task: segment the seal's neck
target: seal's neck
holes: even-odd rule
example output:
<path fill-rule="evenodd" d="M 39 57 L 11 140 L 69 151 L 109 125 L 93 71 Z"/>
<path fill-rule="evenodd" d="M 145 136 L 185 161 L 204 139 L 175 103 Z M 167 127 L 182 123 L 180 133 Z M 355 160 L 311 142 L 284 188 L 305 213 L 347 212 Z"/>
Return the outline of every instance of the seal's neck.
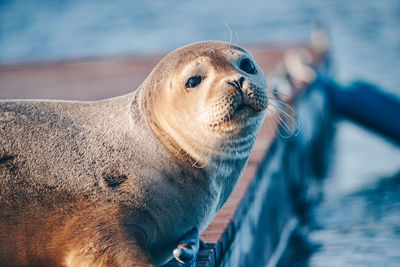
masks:
<path fill-rule="evenodd" d="M 139 93 L 137 99 L 149 127 L 152 133 L 169 153 L 181 164 L 186 166 L 202 168 L 202 167 L 206 166 L 210 159 L 205 152 L 207 147 L 201 144 L 203 140 L 198 140 L 195 133 L 184 133 L 183 130 L 173 126 L 168 121 L 163 119 L 159 114 L 155 114 L 154 110 L 150 105 L 151 101 L 145 93 Z M 168 114 L 164 115 L 168 117 Z"/>
<path fill-rule="evenodd" d="M 218 211 L 223 205 L 229 197 L 233 190 L 236 184 L 240 178 L 246 165 L 254 143 L 256 136 L 257 130 L 252 134 L 247 135 L 240 139 L 230 140 L 230 143 L 223 147 L 221 151 L 220 157 L 215 158 L 213 161 L 216 166 L 217 171 L 214 179 L 221 191 L 217 208 Z"/>
<path fill-rule="evenodd" d="M 148 91 L 138 92 L 136 99 L 137 104 L 141 107 L 146 121 L 152 133 L 169 153 L 177 160 L 177 164 L 187 169 L 193 169 L 190 172 L 194 174 L 194 169 L 202 170 L 203 178 L 207 179 L 210 184 L 216 188 L 219 193 L 218 202 L 215 206 L 217 211 L 228 198 L 239 178 L 246 164 L 263 118 L 263 116 L 249 118 L 242 127 L 242 130 L 232 136 L 228 134 L 223 138 L 220 136 L 214 140 L 211 132 L 204 132 L 201 128 L 194 132 L 185 132 L 181 129 L 168 124 L 168 122 L 157 116 L 150 105 L 151 101 Z"/>

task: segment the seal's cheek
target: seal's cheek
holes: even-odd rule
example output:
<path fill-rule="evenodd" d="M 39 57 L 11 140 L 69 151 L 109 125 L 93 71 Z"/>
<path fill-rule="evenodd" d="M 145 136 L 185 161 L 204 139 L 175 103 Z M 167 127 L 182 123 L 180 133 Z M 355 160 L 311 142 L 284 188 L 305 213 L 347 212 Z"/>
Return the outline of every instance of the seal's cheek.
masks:
<path fill-rule="evenodd" d="M 182 116 L 183 121 L 184 119 L 184 123 L 191 124 L 196 124 L 196 126 L 199 122 L 200 116 L 202 112 L 204 109 L 201 101 L 199 96 L 190 96 L 185 99 L 185 103 L 181 104 L 184 106 L 184 110 Z"/>

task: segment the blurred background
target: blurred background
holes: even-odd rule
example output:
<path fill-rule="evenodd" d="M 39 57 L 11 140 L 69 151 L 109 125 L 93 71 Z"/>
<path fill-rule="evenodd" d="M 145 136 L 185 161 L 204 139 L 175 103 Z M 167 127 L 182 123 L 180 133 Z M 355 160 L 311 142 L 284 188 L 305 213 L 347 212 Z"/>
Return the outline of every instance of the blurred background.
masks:
<path fill-rule="evenodd" d="M 356 79 L 373 83 L 394 96 L 400 97 L 400 0 L 300 0 L 284 1 L 280 0 L 216 1 L 172 0 L 168 1 L 156 0 L 144 1 L 116 0 L 112 1 L 94 0 L 38 0 L 24 1 L 0 0 L 0 64 L 23 62 L 65 60 L 109 56 L 143 56 L 163 53 L 185 44 L 203 40 L 214 40 L 231 41 L 241 45 L 270 43 L 279 45 L 308 41 L 312 22 L 321 22 L 330 36 L 330 51 L 333 63 L 333 78 L 344 85 Z M 337 134 L 334 144 L 335 151 L 329 174 L 324 183 L 324 199 L 313 211 L 313 221 L 308 225 L 310 232 L 309 241 L 316 246 L 314 252 L 300 264 L 314 266 L 393 266 L 400 263 L 400 151 L 399 147 L 347 121 L 339 121 L 337 125 Z M 400 124 L 400 118 L 392 123 Z"/>

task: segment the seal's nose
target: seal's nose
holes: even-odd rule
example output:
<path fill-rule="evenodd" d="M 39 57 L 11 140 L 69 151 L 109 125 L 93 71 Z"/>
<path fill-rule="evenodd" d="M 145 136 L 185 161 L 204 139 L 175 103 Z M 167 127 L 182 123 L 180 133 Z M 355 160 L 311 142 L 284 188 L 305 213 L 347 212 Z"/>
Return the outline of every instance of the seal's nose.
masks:
<path fill-rule="evenodd" d="M 243 86 L 243 83 L 245 78 L 242 76 L 241 76 L 239 80 L 238 80 L 240 88 L 244 87 Z"/>
<path fill-rule="evenodd" d="M 243 94 L 243 83 L 245 79 L 242 75 L 238 80 L 230 81 L 226 82 L 229 84 L 233 86 L 242 94 Z"/>
<path fill-rule="evenodd" d="M 263 88 L 256 85 L 248 81 L 244 76 L 240 76 L 237 80 L 229 81 L 227 83 L 235 88 L 239 92 L 238 97 L 240 97 L 236 99 L 240 101 L 240 105 L 249 106 L 257 111 L 261 111 L 266 109 L 268 104 L 268 100 L 266 92 Z"/>

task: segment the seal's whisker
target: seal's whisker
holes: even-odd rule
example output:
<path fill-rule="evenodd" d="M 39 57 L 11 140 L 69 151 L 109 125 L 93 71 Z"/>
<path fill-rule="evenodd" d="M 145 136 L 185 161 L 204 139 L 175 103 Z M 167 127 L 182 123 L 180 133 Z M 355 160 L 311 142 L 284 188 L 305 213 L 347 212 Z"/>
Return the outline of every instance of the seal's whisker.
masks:
<path fill-rule="evenodd" d="M 295 121 L 292 116 L 288 115 L 286 116 L 287 113 L 278 109 L 279 110 L 275 110 L 270 108 L 270 109 L 266 110 L 268 111 L 281 122 L 285 125 L 283 126 L 287 126 L 288 130 L 289 129 L 293 128 L 288 126 L 289 125 L 285 120 L 285 119 L 289 119 L 289 121 L 294 122 L 296 122 Z"/>
<path fill-rule="evenodd" d="M 198 160 L 196 160 L 192 165 L 192 167 L 199 169 L 204 168 L 208 165 L 205 163 L 202 164 L 204 165 L 198 165 Z"/>
<path fill-rule="evenodd" d="M 284 138 L 288 138 L 292 136 L 293 134 L 292 132 L 288 131 L 286 127 L 283 127 L 281 121 L 279 121 L 279 117 L 275 116 L 270 119 L 271 123 L 275 121 L 277 121 L 278 125 L 282 126 L 280 127 L 278 127 L 276 123 L 274 123 L 272 124 L 275 130 L 279 135 L 280 136 Z M 282 128 L 284 131 L 284 133 L 282 133 Z"/>
<path fill-rule="evenodd" d="M 237 31 L 234 31 L 235 37 L 236 37 L 236 41 L 235 44 L 238 45 L 240 44 L 240 40 L 239 35 Z"/>
<path fill-rule="evenodd" d="M 179 41 L 177 35 L 175 35 L 175 40 L 178 47 L 182 46 L 181 42 Z"/>
<path fill-rule="evenodd" d="M 276 118 L 274 117 L 270 117 L 266 119 L 267 123 L 270 129 L 272 125 L 273 129 L 274 127 L 275 132 L 279 134 L 281 136 L 279 128 L 275 122 L 276 122 Z"/>
<path fill-rule="evenodd" d="M 275 106 L 271 105 L 272 106 L 278 110 L 278 113 L 275 113 L 275 115 L 279 115 L 279 116 L 281 119 L 289 124 L 291 124 L 293 129 L 299 128 L 298 127 L 297 122 L 295 118 L 294 111 L 293 109 L 288 112 L 285 111 L 285 110 Z"/>
<path fill-rule="evenodd" d="M 294 118 L 295 114 L 295 112 L 294 108 L 290 105 L 282 101 L 280 102 L 275 99 L 272 101 L 270 101 L 269 105 L 277 109 L 282 113 L 284 113 L 288 116 L 292 118 Z"/>
<path fill-rule="evenodd" d="M 275 89 L 273 89 L 270 91 L 270 95 L 272 95 L 277 101 L 286 103 L 287 104 L 284 100 L 281 99 L 289 99 L 292 97 L 288 94 L 283 92 L 281 92 Z"/>
<path fill-rule="evenodd" d="M 230 26 L 225 22 L 223 23 L 226 28 L 228 29 L 229 35 L 229 40 L 227 50 L 229 51 L 231 49 L 230 45 L 231 47 L 232 39 L 232 30 Z"/>
<path fill-rule="evenodd" d="M 297 135 L 299 131 L 298 130 L 298 126 L 297 122 L 295 118 L 295 110 L 291 105 L 284 101 L 279 98 L 284 94 L 279 93 L 274 89 L 268 91 L 268 96 L 270 100 L 267 110 L 279 120 L 279 123 L 288 134 L 293 135 Z"/>
<path fill-rule="evenodd" d="M 277 99 L 273 99 L 270 104 L 274 106 L 276 108 L 284 112 L 289 116 L 291 117 L 295 117 L 295 112 L 296 114 L 294 107 L 289 104 L 283 101 Z"/>
<path fill-rule="evenodd" d="M 206 151 L 205 147 L 203 146 L 200 147 L 204 148 L 200 150 L 200 158 L 206 158 L 208 157 L 205 157 Z M 194 167 L 198 168 L 204 168 L 208 165 L 207 162 L 204 162 L 203 165 L 197 166 Z M 208 152 L 211 154 L 215 154 L 215 151 L 211 149 L 209 150 L 212 152 Z M 197 164 L 197 161 L 196 162 Z"/>
<path fill-rule="evenodd" d="M 296 123 L 292 116 L 286 117 L 287 116 L 282 116 L 283 113 L 278 109 L 278 111 L 270 108 L 266 110 L 268 111 L 267 112 L 271 114 L 273 119 L 277 120 L 277 121 L 281 127 L 288 135 L 289 136 L 283 136 L 280 131 L 279 129 L 278 132 L 282 137 L 289 137 L 293 135 L 297 135 L 296 132 Z M 291 125 L 288 123 L 287 123 L 285 119 L 289 119 L 288 121 L 292 123 L 294 123 L 295 124 Z"/>

